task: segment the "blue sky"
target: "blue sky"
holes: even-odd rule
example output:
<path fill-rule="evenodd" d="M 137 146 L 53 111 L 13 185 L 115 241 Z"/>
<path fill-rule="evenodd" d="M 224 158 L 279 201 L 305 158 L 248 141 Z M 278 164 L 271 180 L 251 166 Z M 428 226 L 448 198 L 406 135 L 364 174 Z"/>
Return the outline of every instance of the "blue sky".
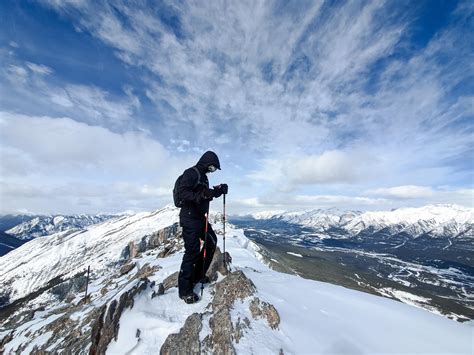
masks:
<path fill-rule="evenodd" d="M 0 2 L 0 159 L 0 213 L 19 212 L 48 213 L 85 213 L 151 210 L 171 202 L 171 191 L 175 178 L 187 167 L 194 164 L 205 150 L 212 149 L 219 155 L 223 170 L 210 175 L 211 183 L 227 182 L 230 186 L 229 209 L 231 213 L 335 207 L 346 209 L 373 210 L 438 203 L 451 203 L 473 206 L 474 176 L 473 127 L 474 105 L 474 10 L 473 1 L 157 1 L 86 1 L 78 0 L 10 1 Z"/>

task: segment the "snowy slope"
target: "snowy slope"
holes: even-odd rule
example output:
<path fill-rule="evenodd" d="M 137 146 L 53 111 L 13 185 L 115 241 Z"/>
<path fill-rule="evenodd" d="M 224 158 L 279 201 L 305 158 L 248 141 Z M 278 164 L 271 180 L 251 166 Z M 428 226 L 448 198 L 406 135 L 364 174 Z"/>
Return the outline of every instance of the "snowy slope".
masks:
<path fill-rule="evenodd" d="M 279 353 L 280 349 L 286 354 L 327 353 L 431 353 L 472 354 L 473 324 L 459 323 L 414 307 L 384 298 L 294 276 L 277 272 L 269 268 L 259 251 L 259 247 L 244 236 L 243 231 L 227 226 L 226 248 L 233 258 L 232 271 L 240 270 L 255 283 L 257 297 L 276 306 L 281 320 L 277 329 L 270 329 L 262 319 L 253 321 L 250 328 L 243 329 L 243 337 L 232 345 L 238 354 L 259 353 Z M 7 331 L 0 323 L 0 339 L 7 339 L 4 351 L 8 354 L 17 350 L 26 354 L 33 350 L 68 351 L 67 344 L 57 333 L 77 332 L 77 338 L 91 339 L 88 319 L 96 320 L 102 307 L 112 308 L 113 300 L 121 299 L 124 293 L 139 285 L 141 278 L 131 274 L 146 267 L 148 280 L 157 284 L 178 270 L 183 254 L 183 250 L 160 258 L 159 249 L 149 249 L 129 260 L 135 265 L 130 274 L 119 273 L 124 248 L 131 242 L 139 244 L 143 237 L 177 223 L 178 210 L 169 206 L 154 212 L 138 214 L 92 226 L 83 232 L 59 233 L 47 238 L 35 239 L 0 259 L 0 283 L 8 288 L 12 301 L 42 287 L 56 275 L 73 275 L 91 265 L 93 273 L 89 289 L 91 301 L 86 305 L 80 305 L 81 294 L 73 294 L 72 298 L 59 301 L 48 292 L 41 294 L 27 309 L 44 305 L 26 317 L 10 317 L 19 323 Z M 133 299 L 133 308 L 126 308 L 121 316 L 117 340 L 110 343 L 107 349 L 108 354 L 135 354 L 158 353 L 169 334 L 179 330 L 191 314 L 209 312 L 208 304 L 212 301 L 215 290 L 213 283 L 205 288 L 203 300 L 194 305 L 185 305 L 178 297 L 176 288 L 172 287 L 159 297 L 151 298 L 156 287 L 147 287 Z M 249 299 L 234 303 L 231 319 L 234 328 L 238 325 L 239 318 L 249 315 Z M 201 341 L 209 331 L 209 318 L 203 317 L 203 327 L 200 334 Z M 221 233 L 220 222 L 214 224 L 217 233 Z M 90 346 L 85 344 L 83 350 L 88 351 Z M 222 248 L 222 237 L 218 243 Z"/>
<path fill-rule="evenodd" d="M 8 230 L 7 233 L 19 239 L 26 240 L 48 235 L 59 232 L 74 229 L 83 229 L 87 226 L 103 222 L 112 218 L 116 218 L 119 216 L 99 214 L 101 215 L 73 215 L 69 216 L 65 215 L 45 216 L 36 216 L 13 227 Z"/>
<path fill-rule="evenodd" d="M 429 353 L 472 354 L 473 326 L 455 322 L 420 309 L 387 299 L 274 271 L 269 268 L 259 253 L 259 247 L 245 237 L 242 231 L 227 228 L 226 248 L 233 257 L 232 270 L 242 270 L 256 285 L 259 296 L 274 305 L 280 314 L 281 322 L 278 331 L 271 331 L 260 328 L 244 337 L 235 347 L 237 353 L 246 354 L 253 353 L 274 354 L 283 349 L 285 354 L 323 354 L 346 353 L 350 354 L 399 353 Z M 203 312 L 210 299 L 209 293 L 205 292 L 203 300 L 194 306 L 185 305 L 178 300 L 177 289 L 153 301 L 148 294 L 140 295 L 133 309 L 125 311 L 122 319 L 118 340 L 110 345 L 108 354 L 134 354 L 157 353 L 169 333 L 178 331 L 187 317 L 196 312 Z M 181 261 L 181 253 L 167 259 L 161 266 L 170 273 L 178 269 Z M 244 302 L 236 306 L 235 313 L 242 314 L 248 305 Z M 135 335 L 137 329 L 143 329 L 139 343 Z M 155 279 L 160 282 L 167 274 Z"/>
<path fill-rule="evenodd" d="M 38 238 L 29 242 L 0 258 L 1 273 L 0 282 L 4 287 L 3 292 L 9 292 L 11 301 L 24 296 L 42 286 L 55 277 L 62 275 L 66 277 L 73 275 L 89 266 L 95 270 L 104 270 L 108 265 L 120 260 L 122 252 L 129 242 L 136 242 L 146 235 L 170 225 L 176 222 L 178 218 L 178 211 L 170 207 L 166 207 L 160 210 L 150 213 L 141 213 L 131 216 L 124 216 L 118 219 L 105 222 L 88 227 L 83 231 L 67 231 L 54 234 L 47 238 Z"/>

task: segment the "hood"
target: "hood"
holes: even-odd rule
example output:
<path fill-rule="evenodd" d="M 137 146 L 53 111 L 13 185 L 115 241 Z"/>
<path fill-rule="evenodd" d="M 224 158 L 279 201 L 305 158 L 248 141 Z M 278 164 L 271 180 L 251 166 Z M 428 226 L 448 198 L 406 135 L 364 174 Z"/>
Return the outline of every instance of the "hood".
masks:
<path fill-rule="evenodd" d="M 212 165 L 216 166 L 216 168 L 220 170 L 220 163 L 218 157 L 215 153 L 211 151 L 206 151 L 199 160 L 196 166 L 206 172 L 207 171 L 209 166 Z"/>

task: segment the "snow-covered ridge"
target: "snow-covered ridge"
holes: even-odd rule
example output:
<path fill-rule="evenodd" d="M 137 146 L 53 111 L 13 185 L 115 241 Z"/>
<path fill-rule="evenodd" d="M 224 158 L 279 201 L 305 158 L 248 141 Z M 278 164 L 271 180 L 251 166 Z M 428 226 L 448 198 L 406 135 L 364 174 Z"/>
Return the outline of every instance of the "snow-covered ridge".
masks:
<path fill-rule="evenodd" d="M 414 208 L 402 208 L 390 211 L 365 212 L 355 211 L 345 211 L 337 209 L 320 209 L 301 212 L 265 213 L 265 212 L 252 215 L 253 218 L 258 219 L 280 220 L 313 228 L 323 232 L 331 227 L 340 228 L 353 235 L 357 234 L 365 229 L 370 228 L 375 231 L 388 227 L 397 232 L 404 231 L 411 235 L 417 236 L 426 232 L 433 236 L 444 236 L 453 237 L 470 229 L 474 223 L 474 208 L 463 207 L 454 205 L 429 205 L 424 207 Z"/>
<path fill-rule="evenodd" d="M 137 242 L 143 237 L 178 222 L 179 210 L 168 205 L 164 208 L 150 213 L 141 213 L 131 216 L 124 216 L 120 218 L 89 226 L 84 230 L 59 232 L 46 238 L 37 238 L 23 245 L 0 258 L 0 267 L 2 271 L 0 275 L 0 282 L 3 286 L 3 292 L 8 291 L 11 301 L 24 296 L 42 286 L 58 275 L 71 276 L 86 269 L 90 265 L 93 270 L 101 270 L 120 259 L 122 252 L 129 242 Z"/>
<path fill-rule="evenodd" d="M 30 304 L 25 304 L 31 311 L 28 317 L 17 317 L 12 327 L 4 331 L 0 325 L 0 343 L 5 344 L 5 353 L 45 351 L 54 352 L 68 352 L 75 343 L 70 339 L 80 337 L 85 342 L 82 350 L 88 351 L 92 341 L 91 326 L 98 319 L 108 320 L 122 296 L 132 297 L 133 307 L 127 307 L 116 321 L 119 325 L 117 336 L 106 348 L 108 354 L 145 353 L 158 353 L 170 334 L 178 332 L 193 314 L 201 314 L 202 329 L 198 330 L 195 341 L 201 344 L 212 328 L 208 304 L 212 303 L 217 282 L 226 280 L 222 274 L 218 281 L 207 286 L 200 302 L 187 306 L 178 297 L 177 288 L 172 285 L 157 295 L 160 283 L 179 270 L 183 250 L 167 256 L 160 256 L 160 249 L 152 249 L 128 258 L 128 264 L 117 263 L 124 249 L 130 242 L 139 243 L 143 237 L 173 224 L 178 221 L 178 210 L 170 206 L 154 212 L 138 214 L 88 227 L 84 232 L 61 232 L 46 238 L 35 239 L 0 259 L 0 267 L 8 276 L 0 275 L 0 283 L 16 290 L 16 295 L 25 294 L 43 284 L 56 275 L 73 275 L 91 265 L 93 277 L 89 286 L 90 303 L 81 303 L 83 292 L 72 290 L 72 300 L 55 298 L 49 291 L 42 294 Z M 470 354 L 472 350 L 472 327 L 468 324 L 461 324 L 420 309 L 384 298 L 271 270 L 265 263 L 257 245 L 249 240 L 242 231 L 228 225 L 226 232 L 226 249 L 232 257 L 232 271 L 245 274 L 255 286 L 256 296 L 274 306 L 278 312 L 280 321 L 276 328 L 268 328 L 266 320 L 257 313 L 253 318 L 248 298 L 235 302 L 225 328 L 238 331 L 239 339 L 229 339 L 237 354 L 260 353 L 300 354 L 305 353 L 449 353 Z M 143 290 L 134 294 L 128 292 L 142 284 L 140 272 L 145 271 L 149 282 L 144 284 Z M 219 237 L 218 245 L 222 246 L 221 225 L 217 215 L 213 226 Z M 126 264 L 134 267 L 126 271 L 121 271 Z M 246 317 L 252 326 L 244 327 Z M 226 289 L 230 294 L 236 290 Z"/>
<path fill-rule="evenodd" d="M 37 216 L 32 219 L 19 224 L 8 230 L 7 233 L 19 239 L 26 240 L 52 234 L 63 231 L 74 229 L 83 229 L 88 226 L 106 221 L 113 218 L 119 218 L 119 215 L 113 215 L 99 214 L 97 215 L 61 215 Z"/>

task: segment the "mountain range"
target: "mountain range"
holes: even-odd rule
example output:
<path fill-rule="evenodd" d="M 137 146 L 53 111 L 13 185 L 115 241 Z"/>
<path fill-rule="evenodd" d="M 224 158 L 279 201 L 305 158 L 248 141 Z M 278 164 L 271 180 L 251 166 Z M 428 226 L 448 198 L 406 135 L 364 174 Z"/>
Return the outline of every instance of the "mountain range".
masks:
<path fill-rule="evenodd" d="M 474 238 L 473 232 L 474 218 L 474 208 L 470 208 L 453 205 L 430 205 L 419 208 L 402 208 L 390 211 L 365 212 L 355 211 L 347 211 L 336 209 L 320 209 L 301 212 L 262 212 L 248 216 L 260 220 L 280 220 L 312 228 L 316 231 L 323 233 L 329 233 L 333 236 L 342 238 L 355 236 L 365 231 L 369 230 L 374 233 L 385 231 L 392 234 L 405 233 L 415 238 L 425 235 L 432 237 L 451 238 L 457 238 L 461 237 Z"/>
<path fill-rule="evenodd" d="M 22 240 L 28 240 L 62 231 L 74 229 L 82 229 L 90 225 L 99 223 L 118 216 L 116 215 L 97 214 L 99 215 L 60 215 L 38 216 L 34 216 L 30 219 L 22 222 L 5 231 L 8 234 Z"/>
<path fill-rule="evenodd" d="M 205 286 L 200 302 L 189 306 L 178 298 L 177 276 L 184 250 L 178 223 L 178 209 L 168 206 L 160 210 L 112 219 L 77 230 L 61 231 L 44 238 L 35 238 L 0 258 L 0 282 L 2 286 L 0 298 L 0 352 L 8 354 L 56 352 L 104 354 L 181 353 L 223 353 L 236 354 L 259 353 L 430 353 L 434 352 L 468 354 L 472 353 L 472 326 L 385 298 L 276 271 L 269 266 L 273 263 L 262 252 L 261 248 L 244 235 L 244 231 L 227 224 L 226 231 L 226 249 L 233 261 L 226 266 L 221 251 L 217 250 L 209 272 L 211 283 Z M 222 248 L 223 230 L 220 215 L 211 218 Z M 201 291 L 198 283 L 194 292 Z"/>

